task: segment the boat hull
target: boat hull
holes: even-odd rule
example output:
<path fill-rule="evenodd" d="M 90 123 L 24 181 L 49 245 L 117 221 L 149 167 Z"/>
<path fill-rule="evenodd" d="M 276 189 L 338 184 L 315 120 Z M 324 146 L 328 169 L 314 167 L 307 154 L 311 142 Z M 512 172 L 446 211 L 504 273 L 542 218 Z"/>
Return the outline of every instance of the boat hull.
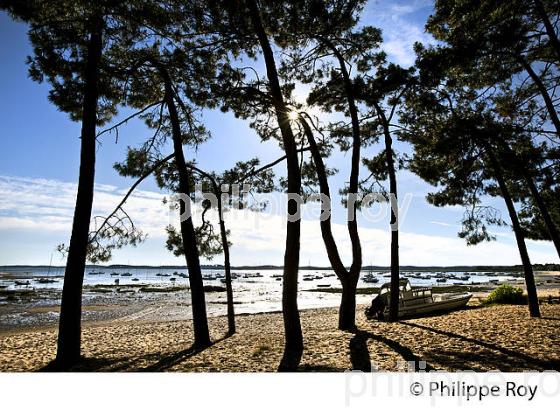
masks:
<path fill-rule="evenodd" d="M 442 294 L 442 299 L 429 303 L 410 306 L 399 306 L 398 318 L 422 316 L 438 313 L 442 313 L 460 309 L 466 306 L 472 295 L 471 293 L 466 293 L 464 294 L 452 295 L 448 297 Z M 388 311 L 384 313 L 388 314 Z"/>

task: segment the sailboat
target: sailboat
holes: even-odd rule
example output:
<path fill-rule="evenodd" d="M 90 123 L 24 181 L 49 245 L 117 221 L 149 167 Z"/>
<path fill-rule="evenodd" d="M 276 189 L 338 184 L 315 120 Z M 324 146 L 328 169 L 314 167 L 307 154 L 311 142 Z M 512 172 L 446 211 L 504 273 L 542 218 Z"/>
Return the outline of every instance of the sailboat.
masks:
<path fill-rule="evenodd" d="M 52 264 L 52 257 L 53 257 L 52 253 L 51 253 L 49 265 L 46 277 L 42 277 L 35 279 L 35 281 L 41 284 L 45 284 L 56 283 L 57 281 L 56 279 L 50 278 L 50 272 Z"/>
<path fill-rule="evenodd" d="M 369 272 L 365 274 L 362 280 L 365 283 L 378 283 L 379 281 L 379 279 L 374 276 L 371 265 L 369 271 Z"/>

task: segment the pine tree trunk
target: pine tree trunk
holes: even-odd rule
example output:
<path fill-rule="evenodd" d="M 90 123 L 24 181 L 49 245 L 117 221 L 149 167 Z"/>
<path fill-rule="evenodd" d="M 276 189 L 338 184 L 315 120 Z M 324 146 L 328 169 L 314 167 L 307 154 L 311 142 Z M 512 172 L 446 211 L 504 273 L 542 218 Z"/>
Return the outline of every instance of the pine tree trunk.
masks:
<path fill-rule="evenodd" d="M 546 225 L 547 229 L 556 249 L 560 258 L 560 235 L 546 205 L 543 200 L 538 189 L 535 184 L 533 178 L 529 174 L 526 169 L 522 168 L 522 172 L 525 180 L 528 186 Z"/>
<path fill-rule="evenodd" d="M 391 268 L 390 289 L 391 299 L 390 297 L 389 316 L 388 321 L 398 321 L 399 297 L 400 273 L 399 268 L 399 255 L 398 244 L 399 238 L 397 229 L 391 232 Z"/>
<path fill-rule="evenodd" d="M 498 139 L 498 141 L 508 156 L 514 164 L 514 168 L 516 171 L 521 173 L 542 216 L 547 229 L 559 256 L 560 256 L 560 234 L 548 210 L 548 208 L 543 199 L 535 183 L 533 178 L 525 166 L 525 165 L 517 156 L 510 146 L 502 139 Z"/>
<path fill-rule="evenodd" d="M 220 231 L 222 246 L 224 254 L 224 263 L 226 287 L 227 306 L 228 328 L 228 335 L 232 335 L 236 332 L 235 317 L 233 298 L 232 282 L 230 261 L 229 246 L 225 224 L 223 217 L 223 207 L 221 193 L 216 184 L 213 185 L 218 202 L 218 207 Z"/>
<path fill-rule="evenodd" d="M 556 107 L 553 100 L 546 87 L 539 76 L 534 70 L 529 62 L 527 62 L 522 56 L 517 59 L 527 72 L 535 84 L 540 93 L 542 97 L 550 117 L 550 119 L 556 129 L 556 133 L 560 136 L 560 119 L 556 111 Z"/>
<path fill-rule="evenodd" d="M 501 167 L 498 161 L 490 148 L 486 150 L 492 164 L 493 169 L 510 217 L 520 255 L 524 269 L 524 274 L 528 297 L 529 309 L 531 317 L 541 317 L 540 312 L 538 299 L 533 271 L 528 252 L 513 201 L 506 183 L 504 179 Z"/>
<path fill-rule="evenodd" d="M 56 364 L 62 369 L 70 367 L 80 359 L 81 351 L 81 325 L 82 291 L 89 236 L 89 230 L 94 192 L 96 141 L 96 132 L 98 97 L 99 68 L 102 54 L 102 20 L 94 17 L 87 50 L 82 118 L 80 164 L 78 187 L 71 236 L 63 286 L 61 303 Z"/>
<path fill-rule="evenodd" d="M 295 370 L 299 364 L 303 350 L 303 338 L 297 301 L 300 242 L 300 219 L 293 221 L 287 221 L 286 232 L 286 244 L 284 262 L 282 304 L 285 334 L 285 343 L 284 354 L 279 367 L 279 371 L 286 371 Z M 259 10 L 255 0 L 247 0 L 249 14 L 261 47 L 266 67 L 270 91 L 282 137 L 283 146 L 286 154 L 288 189 L 288 193 L 301 195 L 301 177 L 298 160 L 298 152 L 288 115 L 288 111 L 283 98 L 274 57 L 269 40 L 263 26 Z M 288 213 L 292 215 L 296 214 L 299 206 L 292 199 L 288 204 Z"/>
<path fill-rule="evenodd" d="M 554 28 L 541 0 L 534 0 L 535 8 L 537 13 L 541 19 L 545 28 L 550 41 L 557 55 L 558 60 L 556 61 L 560 62 L 560 41 L 557 36 Z"/>
<path fill-rule="evenodd" d="M 349 181 L 349 195 L 355 195 L 355 200 L 350 202 L 348 206 L 353 207 L 348 209 L 348 219 L 347 226 L 351 242 L 352 250 L 352 263 L 348 274 L 350 277 L 348 282 L 357 284 L 362 266 L 362 251 L 358 228 L 357 217 L 356 213 L 357 207 L 357 198 L 359 182 L 359 173 L 361 157 L 361 134 L 359 118 L 354 93 L 354 87 L 347 68 L 345 59 L 334 44 L 326 38 L 321 37 L 319 40 L 329 47 L 338 61 L 344 84 L 345 95 L 347 100 L 352 127 L 352 146 L 351 169 Z M 355 322 L 350 327 L 346 321 L 339 317 L 339 323 L 345 323 L 345 328 L 339 327 L 342 330 L 355 329 Z M 342 304 L 340 310 L 342 313 Z"/>
<path fill-rule="evenodd" d="M 344 290 L 346 282 L 346 289 L 343 293 L 339 310 L 339 330 L 355 330 L 355 294 L 358 275 L 352 275 L 345 267 L 341 259 L 336 242 L 332 233 L 331 220 L 332 216 L 330 214 L 328 217 L 321 220 L 320 223 L 322 238 L 326 249 L 330 264 L 341 283 Z M 328 178 L 325 165 L 310 126 L 304 118 L 300 116 L 300 120 L 309 144 L 310 151 L 316 170 L 321 194 L 330 199 L 330 190 L 328 182 Z M 354 289 L 352 289 L 352 283 L 354 283 Z M 348 305 L 354 303 L 353 307 Z"/>
<path fill-rule="evenodd" d="M 193 325 L 194 331 L 194 346 L 198 348 L 203 348 L 211 344 L 208 326 L 204 287 L 203 283 L 196 234 L 191 216 L 180 222 L 180 227 L 186 262 L 188 267 L 189 275 L 189 280 L 192 302 Z M 168 74 L 164 69 L 160 68 L 160 72 L 163 76 L 165 87 L 165 98 L 172 127 L 173 141 L 175 160 L 179 177 L 179 193 L 183 194 L 190 198 L 190 176 L 187 170 L 183 149 L 182 138 L 179 119 L 174 99 L 174 94 Z M 190 211 L 190 204 L 180 200 L 180 209 L 181 215 L 185 215 L 185 211 Z"/>
<path fill-rule="evenodd" d="M 341 280 L 342 290 L 342 296 L 339 311 L 339 329 L 346 331 L 354 331 L 356 328 L 355 320 L 356 314 L 356 292 L 358 277 L 354 276 L 352 277 L 346 277 L 346 279 Z"/>
<path fill-rule="evenodd" d="M 392 143 L 392 139 L 387 121 L 383 113 L 379 112 L 383 123 L 386 159 L 389 178 L 390 192 L 391 197 L 389 199 L 391 211 L 390 225 L 391 231 L 391 269 L 390 294 L 391 292 L 389 311 L 389 321 L 398 321 L 399 295 L 400 272 L 399 259 L 399 242 L 398 219 L 398 206 L 397 185 L 396 172 L 393 155 Z"/>

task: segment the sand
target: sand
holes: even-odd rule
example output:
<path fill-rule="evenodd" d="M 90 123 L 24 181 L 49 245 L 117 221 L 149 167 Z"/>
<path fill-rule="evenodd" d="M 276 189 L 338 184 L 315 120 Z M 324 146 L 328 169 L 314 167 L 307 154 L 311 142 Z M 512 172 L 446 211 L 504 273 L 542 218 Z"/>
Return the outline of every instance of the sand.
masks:
<path fill-rule="evenodd" d="M 363 313 L 363 306 L 359 306 L 357 321 L 359 331 L 352 333 L 337 330 L 337 310 L 333 308 L 306 310 L 301 312 L 305 346 L 299 369 L 303 371 L 317 371 L 376 370 L 389 371 L 406 370 L 406 362 L 415 362 L 414 366 L 440 370 L 510 371 L 560 369 L 560 305 L 543 303 L 541 307 L 543 319 L 530 319 L 526 306 L 497 306 L 483 307 L 471 306 L 467 309 L 440 316 L 405 320 L 394 324 L 368 320 Z M 190 321 L 150 322 L 117 320 L 87 323 L 83 330 L 83 353 L 86 359 L 74 370 L 105 371 L 195 371 L 272 372 L 276 370 L 282 354 L 283 338 L 282 314 L 277 313 L 237 316 L 238 333 L 225 339 L 224 334 L 227 327 L 225 317 L 210 318 L 210 324 L 214 345 L 202 351 L 194 352 L 189 348 L 192 342 L 192 327 Z M 56 328 L 50 327 L 0 333 L 0 371 L 38 371 L 55 357 Z"/>

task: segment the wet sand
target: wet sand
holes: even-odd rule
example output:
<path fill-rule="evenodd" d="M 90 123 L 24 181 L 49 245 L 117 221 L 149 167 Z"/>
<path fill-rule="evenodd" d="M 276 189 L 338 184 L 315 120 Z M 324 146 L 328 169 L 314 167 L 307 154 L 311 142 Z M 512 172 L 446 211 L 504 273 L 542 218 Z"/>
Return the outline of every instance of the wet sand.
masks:
<path fill-rule="evenodd" d="M 337 310 L 333 308 L 314 309 L 301 311 L 305 345 L 299 371 L 343 371 L 352 369 L 389 371 L 406 370 L 406 362 L 424 361 L 427 369 L 447 370 L 510 371 L 560 369 L 560 305 L 543 303 L 541 307 L 543 319 L 530 319 L 526 306 L 499 306 L 479 307 L 474 303 L 466 309 L 439 316 L 405 320 L 394 324 L 367 320 L 363 312 L 364 306 L 358 306 L 357 322 L 359 330 L 352 333 L 337 330 Z M 145 322 L 138 314 L 107 321 L 90 321 L 85 324 L 83 334 L 83 353 L 86 359 L 74 370 L 105 371 L 258 371 L 271 372 L 276 370 L 282 354 L 283 336 L 282 316 L 279 312 L 237 316 L 238 333 L 228 338 L 224 334 L 227 324 L 225 317 L 209 318 L 214 345 L 202 351 L 191 351 L 192 326 L 190 321 Z M 56 327 L 25 329 L 0 333 L 0 371 L 38 371 L 55 357 Z"/>

